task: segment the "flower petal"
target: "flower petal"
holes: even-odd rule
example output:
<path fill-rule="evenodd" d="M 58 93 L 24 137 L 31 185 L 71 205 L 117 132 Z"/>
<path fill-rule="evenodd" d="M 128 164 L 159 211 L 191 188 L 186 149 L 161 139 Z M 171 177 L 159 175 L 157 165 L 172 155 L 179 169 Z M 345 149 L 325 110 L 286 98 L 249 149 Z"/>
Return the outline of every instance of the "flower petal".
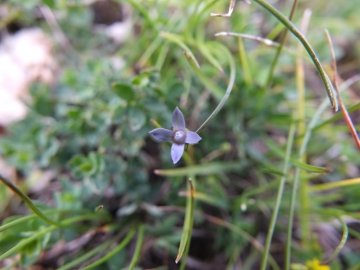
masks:
<path fill-rule="evenodd" d="M 160 141 L 167 142 L 172 142 L 172 138 L 173 132 L 170 130 L 162 128 L 158 128 L 149 132 L 155 139 Z"/>
<path fill-rule="evenodd" d="M 173 113 L 172 118 L 172 125 L 175 131 L 176 130 L 181 130 L 185 131 L 185 122 L 184 117 L 181 111 L 176 107 Z"/>
<path fill-rule="evenodd" d="M 185 143 L 192 144 L 194 144 L 198 142 L 202 139 L 196 132 L 188 131 L 186 133 L 186 138 Z"/>
<path fill-rule="evenodd" d="M 171 156 L 174 164 L 175 164 L 179 161 L 182 156 L 184 151 L 184 146 L 186 145 L 182 144 L 178 144 L 174 143 L 171 148 Z"/>

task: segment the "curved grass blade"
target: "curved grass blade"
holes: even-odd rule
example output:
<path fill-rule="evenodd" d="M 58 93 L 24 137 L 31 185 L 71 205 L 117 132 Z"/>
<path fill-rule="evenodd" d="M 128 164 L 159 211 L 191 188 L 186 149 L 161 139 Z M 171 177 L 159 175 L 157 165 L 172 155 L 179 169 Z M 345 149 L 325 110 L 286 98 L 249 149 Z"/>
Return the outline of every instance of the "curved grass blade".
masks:
<path fill-rule="evenodd" d="M 309 43 L 303 35 L 290 20 L 289 20 L 281 13 L 275 8 L 265 1 L 263 0 L 253 0 L 256 2 L 268 11 L 273 15 L 289 29 L 300 42 L 301 42 L 311 58 L 322 80 L 326 90 L 332 107 L 335 112 L 338 110 L 338 105 L 334 91 L 330 81 L 327 77 L 326 73 L 321 64 L 315 52 Z"/>
<path fill-rule="evenodd" d="M 333 259 L 337 257 L 337 256 L 340 252 L 344 246 L 346 242 L 348 235 L 348 227 L 346 223 L 345 223 L 341 217 L 338 217 L 338 219 L 340 222 L 342 226 L 343 232 L 342 237 L 339 244 L 334 251 L 329 257 L 324 260 L 323 261 L 324 264 L 329 262 L 333 260 Z"/>
<path fill-rule="evenodd" d="M 141 251 L 141 249 L 144 237 L 144 230 L 145 226 L 144 224 L 140 224 L 138 231 L 138 233 L 136 245 L 135 251 L 130 264 L 129 269 L 129 270 L 133 270 L 136 265 L 137 261 L 138 262 Z"/>
<path fill-rule="evenodd" d="M 197 46 L 200 51 L 207 60 L 208 61 L 217 69 L 221 72 L 223 73 L 224 71 L 221 65 L 218 60 L 214 57 L 207 46 L 202 42 L 197 42 Z"/>
<path fill-rule="evenodd" d="M 183 259 L 184 264 L 182 263 L 181 267 L 182 269 L 186 262 L 187 252 L 184 254 L 184 253 L 186 248 L 190 245 L 192 229 L 193 225 L 194 207 L 194 195 L 195 191 L 191 179 L 189 179 L 190 195 L 187 199 L 186 210 L 183 231 L 180 243 L 178 254 L 176 258 L 175 262 L 178 263 L 182 257 L 184 255 L 184 261 Z"/>
<path fill-rule="evenodd" d="M 166 38 L 166 39 L 179 45 L 181 48 L 189 53 L 189 55 L 194 62 L 198 69 L 200 66 L 197 60 L 194 55 L 190 49 L 183 41 L 178 35 L 173 34 L 166 32 L 161 32 L 160 35 L 161 37 Z"/>
<path fill-rule="evenodd" d="M 228 58 L 230 66 L 230 74 L 229 83 L 227 88 L 225 94 L 218 105 L 213 112 L 204 122 L 197 130 L 196 133 L 198 133 L 215 117 L 222 108 L 226 102 L 229 97 L 234 85 L 235 81 L 235 75 L 236 71 L 235 67 L 235 63 L 229 51 L 223 46 L 219 44 L 217 44 L 225 57 Z"/>
<path fill-rule="evenodd" d="M 67 220 L 62 221 L 60 226 L 56 225 L 52 225 L 38 232 L 27 238 L 22 240 L 15 246 L 0 256 L 0 261 L 1 261 L 11 255 L 15 252 L 29 244 L 33 241 L 42 236 L 58 228 L 59 227 L 68 226 L 78 221 L 98 219 L 98 215 L 94 214 L 85 214 L 87 215 L 83 215 L 67 219 Z"/>
<path fill-rule="evenodd" d="M 208 89 L 217 100 L 221 100 L 222 96 L 223 96 L 222 91 L 222 89 L 214 83 L 201 71 L 193 60 L 190 54 L 186 51 L 184 51 L 184 54 L 193 70 L 197 76 L 200 80 L 203 85 L 208 88 Z"/>
<path fill-rule="evenodd" d="M 22 200 L 26 203 L 26 204 L 36 215 L 47 223 L 54 225 L 58 227 L 62 224 L 51 219 L 46 216 L 32 203 L 31 199 L 16 186 L 9 180 L 2 175 L 0 173 L 0 181 L 1 181 L 9 188 Z"/>
<path fill-rule="evenodd" d="M 12 227 L 27 221 L 35 218 L 39 216 L 35 214 L 34 214 L 23 217 L 21 217 L 17 219 L 2 225 L 1 227 L 0 225 L 0 232 L 2 232 Z M 43 214 L 53 214 L 67 212 L 71 213 L 74 212 L 83 212 L 85 213 L 89 211 L 82 209 L 50 209 L 48 210 L 43 211 Z"/>
<path fill-rule="evenodd" d="M 286 153 L 283 166 L 283 176 L 282 176 L 279 184 L 277 196 L 276 201 L 268 230 L 266 241 L 262 258 L 261 267 L 262 270 L 265 270 L 267 265 L 271 242 L 273 235 L 277 218 L 281 203 L 285 184 L 289 168 L 290 159 L 296 128 L 295 123 L 292 123 L 289 131 L 287 140 Z"/>
<path fill-rule="evenodd" d="M 281 36 L 280 45 L 273 60 L 271 64 L 270 69 L 266 83 L 263 90 L 264 93 L 261 95 L 264 96 L 265 94 L 267 89 L 271 86 L 273 79 L 274 72 L 279 58 L 286 41 L 288 34 L 288 30 L 289 29 L 285 28 Z M 298 0 L 294 0 L 294 2 L 288 19 L 290 22 L 293 18 L 296 9 L 298 4 Z M 262 103 L 261 97 L 259 102 Z"/>

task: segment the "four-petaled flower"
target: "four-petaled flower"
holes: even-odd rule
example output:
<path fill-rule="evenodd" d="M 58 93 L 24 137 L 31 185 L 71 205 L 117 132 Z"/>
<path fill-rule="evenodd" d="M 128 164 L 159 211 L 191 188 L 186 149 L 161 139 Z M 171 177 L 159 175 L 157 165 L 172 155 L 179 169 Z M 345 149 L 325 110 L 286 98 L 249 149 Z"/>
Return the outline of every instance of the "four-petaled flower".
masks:
<path fill-rule="evenodd" d="M 162 128 L 158 128 L 153 130 L 149 132 L 154 138 L 160 141 L 167 142 L 173 142 L 171 149 L 171 156 L 174 164 L 178 162 L 183 154 L 184 150 L 185 144 L 194 144 L 198 142 L 202 139 L 197 133 L 190 131 L 186 131 L 185 122 L 184 117 L 181 111 L 176 107 L 173 113 L 172 118 L 172 122 L 173 130 L 170 130 Z"/>

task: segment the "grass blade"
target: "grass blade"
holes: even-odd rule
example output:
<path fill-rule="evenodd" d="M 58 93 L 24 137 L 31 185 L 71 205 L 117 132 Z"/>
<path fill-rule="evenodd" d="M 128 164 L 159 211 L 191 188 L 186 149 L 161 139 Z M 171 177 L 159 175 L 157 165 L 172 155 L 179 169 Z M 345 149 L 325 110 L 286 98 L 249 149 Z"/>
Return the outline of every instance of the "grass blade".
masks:
<path fill-rule="evenodd" d="M 154 173 L 158 175 L 167 176 L 177 176 L 198 175 L 202 175 L 217 174 L 229 171 L 239 171 L 243 169 L 246 165 L 246 162 L 238 163 L 240 162 L 212 162 L 214 163 L 209 163 L 207 164 L 190 166 L 181 168 L 164 170 L 155 170 Z"/>
<path fill-rule="evenodd" d="M 331 169 L 310 165 L 300 161 L 293 158 L 290 158 L 290 161 L 293 165 L 302 169 L 309 172 L 320 173 L 328 173 L 332 171 Z M 274 142 L 270 140 L 266 140 L 267 145 L 272 152 L 273 153 L 279 157 L 284 158 L 285 158 L 286 155 L 280 150 L 278 146 L 276 146 Z"/>
<path fill-rule="evenodd" d="M 360 178 L 353 178 L 355 179 L 350 179 L 342 180 L 338 182 L 334 182 L 321 184 L 314 185 L 309 188 L 310 191 L 313 192 L 318 192 L 327 190 L 332 189 L 343 187 L 360 184 Z"/>
<path fill-rule="evenodd" d="M 334 91 L 324 69 L 323 68 L 315 52 L 309 43 L 303 35 L 290 20 L 289 20 L 281 13 L 275 8 L 265 1 L 263 0 L 253 0 L 256 2 L 268 11 L 273 15 L 289 29 L 300 42 L 301 42 L 311 58 L 322 80 L 326 90 L 332 107 L 335 112 L 338 110 L 338 106 Z"/>
<path fill-rule="evenodd" d="M 131 229 L 124 239 L 117 246 L 104 256 L 102 257 L 98 260 L 87 266 L 83 268 L 83 270 L 87 270 L 92 269 L 101 264 L 105 262 L 110 258 L 115 255 L 123 249 L 130 241 L 133 237 L 135 233 L 135 229 Z"/>
<path fill-rule="evenodd" d="M 144 237 L 144 228 L 145 228 L 144 224 L 140 224 L 138 232 L 137 241 L 135 251 L 130 264 L 129 269 L 129 270 L 133 270 L 135 266 L 138 261 L 141 251 L 141 249 Z"/>
<path fill-rule="evenodd" d="M 194 72 L 200 81 L 212 94 L 217 100 L 221 100 L 222 96 L 223 96 L 222 92 L 223 92 L 221 88 L 211 81 L 199 68 L 193 60 L 193 59 L 190 54 L 186 51 L 184 51 L 184 54 L 188 61 Z"/>
<path fill-rule="evenodd" d="M 79 257 L 72 261 L 64 265 L 57 269 L 58 270 L 67 270 L 72 268 L 87 260 L 93 256 L 97 254 L 107 248 L 113 241 L 113 239 L 111 239 L 105 242 L 93 249 Z"/>
<path fill-rule="evenodd" d="M 182 269 L 186 262 L 187 252 L 184 255 L 186 247 L 190 245 L 191 236 L 193 223 L 194 207 L 194 193 L 195 193 L 193 185 L 191 179 L 189 179 L 190 192 L 190 196 L 187 199 L 186 211 L 184 223 L 183 231 L 180 243 L 178 254 L 175 261 L 177 263 L 179 262 L 183 255 L 185 257 L 181 266 Z"/>
<path fill-rule="evenodd" d="M 280 207 L 281 202 L 284 188 L 287 175 L 289 168 L 290 159 L 296 128 L 295 123 L 292 123 L 289 132 L 287 142 L 286 153 L 282 172 L 283 174 L 280 181 L 276 201 L 271 219 L 270 224 L 267 235 L 261 265 L 261 269 L 264 270 L 266 269 L 269 254 L 270 250 L 270 246 L 275 227 L 275 225 Z"/>
<path fill-rule="evenodd" d="M 0 261 L 1 261 L 20 249 L 24 247 L 33 241 L 42 236 L 60 227 L 56 225 L 52 225 L 38 232 L 27 238 L 22 240 L 15 246 L 4 253 L 0 256 Z M 61 226 L 68 226 L 76 222 L 86 220 L 98 219 L 98 215 L 94 214 L 88 214 L 79 216 L 71 218 L 70 218 L 61 222 Z"/>
<path fill-rule="evenodd" d="M 337 257 L 337 256 L 340 252 L 344 246 L 346 242 L 348 236 L 348 232 L 349 233 L 347 224 L 345 223 L 341 217 L 338 217 L 338 219 L 340 222 L 342 226 L 343 232 L 342 237 L 339 244 L 331 255 L 323 261 L 323 263 L 327 263 L 331 261 L 335 258 Z"/>
<path fill-rule="evenodd" d="M 197 130 L 196 133 L 199 133 L 218 113 L 222 108 L 226 102 L 229 97 L 234 85 L 235 81 L 235 75 L 236 71 L 235 67 L 235 63 L 230 53 L 225 47 L 221 46 L 221 50 L 222 50 L 224 55 L 228 58 L 230 65 L 230 74 L 229 83 L 227 88 L 225 94 L 218 105 L 213 112 Z M 220 45 L 221 44 L 217 45 L 220 46 Z"/>
<path fill-rule="evenodd" d="M 173 34 L 166 32 L 161 32 L 160 35 L 162 37 L 168 39 L 168 40 L 177 44 L 184 50 L 188 52 L 191 58 L 194 62 L 199 69 L 200 67 L 200 66 L 197 60 L 192 52 L 188 46 L 183 42 L 182 38 L 174 34 Z"/>

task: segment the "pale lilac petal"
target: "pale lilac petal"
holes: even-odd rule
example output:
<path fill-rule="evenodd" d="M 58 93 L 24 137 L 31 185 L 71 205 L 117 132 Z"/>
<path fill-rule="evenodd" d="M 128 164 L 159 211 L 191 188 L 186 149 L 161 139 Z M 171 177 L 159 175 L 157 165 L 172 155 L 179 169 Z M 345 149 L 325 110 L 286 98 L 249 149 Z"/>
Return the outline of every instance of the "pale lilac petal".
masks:
<path fill-rule="evenodd" d="M 178 144 L 174 143 L 171 148 L 171 156 L 174 164 L 175 164 L 179 161 L 182 156 L 184 151 L 184 146 L 186 145 L 182 144 Z"/>
<path fill-rule="evenodd" d="M 167 142 L 172 142 L 172 138 L 173 132 L 170 130 L 162 128 L 158 128 L 149 132 L 154 138 L 160 141 Z"/>
<path fill-rule="evenodd" d="M 186 133 L 186 138 L 185 143 L 192 144 L 194 144 L 198 142 L 202 139 L 196 132 L 188 131 Z"/>
<path fill-rule="evenodd" d="M 185 122 L 184 117 L 181 111 L 176 107 L 173 113 L 172 118 L 172 125 L 174 130 L 185 130 Z"/>

